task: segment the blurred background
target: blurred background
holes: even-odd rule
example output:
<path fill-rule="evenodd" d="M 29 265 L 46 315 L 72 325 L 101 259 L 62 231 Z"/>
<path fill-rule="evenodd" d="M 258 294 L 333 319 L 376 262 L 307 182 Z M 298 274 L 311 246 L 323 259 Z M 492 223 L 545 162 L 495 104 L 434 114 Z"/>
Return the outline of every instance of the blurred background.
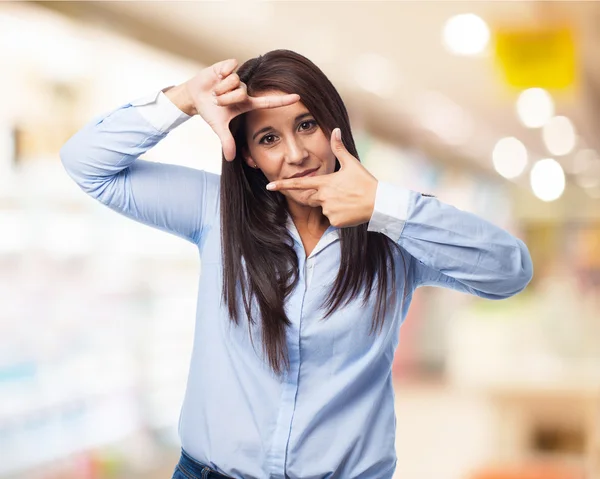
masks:
<path fill-rule="evenodd" d="M 276 48 L 289 48 L 308 56 L 326 72 L 347 102 L 362 162 L 379 178 L 427 193 L 486 218 L 526 240 L 534 260 L 535 278 L 525 292 L 507 301 L 491 302 L 436 288 L 419 289 L 404 327 L 394 366 L 397 412 L 398 479 L 535 479 L 600 478 L 600 133 L 600 2 L 248 2 L 32 2 L 0 2 L 0 443 L 0 478 L 18 479 L 169 479 L 180 452 L 176 429 L 191 353 L 199 259 L 194 245 L 127 220 L 87 197 L 66 175 L 57 155 L 62 144 L 87 121 L 135 98 L 184 81 L 211 63 L 233 57 L 241 61 Z M 220 172 L 220 145 L 214 133 L 197 117 L 173 131 L 146 158 Z"/>

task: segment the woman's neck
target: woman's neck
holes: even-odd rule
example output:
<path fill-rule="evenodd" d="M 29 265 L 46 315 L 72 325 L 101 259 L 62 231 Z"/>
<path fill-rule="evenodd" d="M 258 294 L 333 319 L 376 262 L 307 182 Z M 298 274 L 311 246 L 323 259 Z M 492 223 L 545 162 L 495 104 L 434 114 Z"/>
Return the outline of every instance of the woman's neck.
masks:
<path fill-rule="evenodd" d="M 304 233 L 320 237 L 330 225 L 328 218 L 322 213 L 322 207 L 313 207 L 302 205 L 296 203 L 288 202 L 288 211 L 297 229 L 301 234 Z"/>

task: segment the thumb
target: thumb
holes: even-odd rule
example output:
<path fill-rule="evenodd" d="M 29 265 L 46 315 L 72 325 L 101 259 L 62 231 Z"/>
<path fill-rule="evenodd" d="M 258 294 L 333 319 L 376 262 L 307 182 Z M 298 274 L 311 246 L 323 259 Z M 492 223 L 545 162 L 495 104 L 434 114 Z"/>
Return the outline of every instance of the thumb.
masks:
<path fill-rule="evenodd" d="M 348 162 L 350 154 L 345 147 L 342 140 L 340 128 L 335 128 L 332 132 L 330 141 L 332 150 L 335 155 L 340 163 L 340 167 L 343 167 Z"/>
<path fill-rule="evenodd" d="M 236 154 L 236 146 L 235 141 L 228 127 L 219 126 L 214 128 L 214 130 L 220 140 L 224 156 L 227 161 L 234 161 Z"/>

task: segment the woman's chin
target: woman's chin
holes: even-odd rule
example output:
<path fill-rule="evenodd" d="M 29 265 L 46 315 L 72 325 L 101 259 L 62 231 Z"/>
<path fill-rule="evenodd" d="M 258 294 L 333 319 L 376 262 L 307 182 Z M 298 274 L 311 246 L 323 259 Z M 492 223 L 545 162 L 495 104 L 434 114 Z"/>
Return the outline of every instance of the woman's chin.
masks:
<path fill-rule="evenodd" d="M 305 190 L 303 191 L 296 191 L 288 193 L 288 199 L 293 201 L 303 206 L 313 206 L 309 202 L 311 196 L 315 194 L 317 190 Z"/>

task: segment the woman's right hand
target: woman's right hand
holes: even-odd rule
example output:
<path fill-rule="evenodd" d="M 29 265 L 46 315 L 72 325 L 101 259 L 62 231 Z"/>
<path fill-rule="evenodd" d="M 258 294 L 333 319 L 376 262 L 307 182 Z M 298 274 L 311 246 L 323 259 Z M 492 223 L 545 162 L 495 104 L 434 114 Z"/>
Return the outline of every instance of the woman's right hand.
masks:
<path fill-rule="evenodd" d="M 225 159 L 231 162 L 236 156 L 236 147 L 234 139 L 229 129 L 229 122 L 237 116 L 255 109 L 266 108 L 274 108 L 289 105 L 299 101 L 300 97 L 296 94 L 262 96 L 258 97 L 252 97 L 247 94 L 246 86 L 234 72 L 238 65 L 236 59 L 229 59 L 214 64 L 204 69 L 197 75 L 178 87 L 174 87 L 179 91 L 172 94 L 183 94 L 190 107 L 191 113 L 200 115 L 211 127 L 220 139 Z"/>

